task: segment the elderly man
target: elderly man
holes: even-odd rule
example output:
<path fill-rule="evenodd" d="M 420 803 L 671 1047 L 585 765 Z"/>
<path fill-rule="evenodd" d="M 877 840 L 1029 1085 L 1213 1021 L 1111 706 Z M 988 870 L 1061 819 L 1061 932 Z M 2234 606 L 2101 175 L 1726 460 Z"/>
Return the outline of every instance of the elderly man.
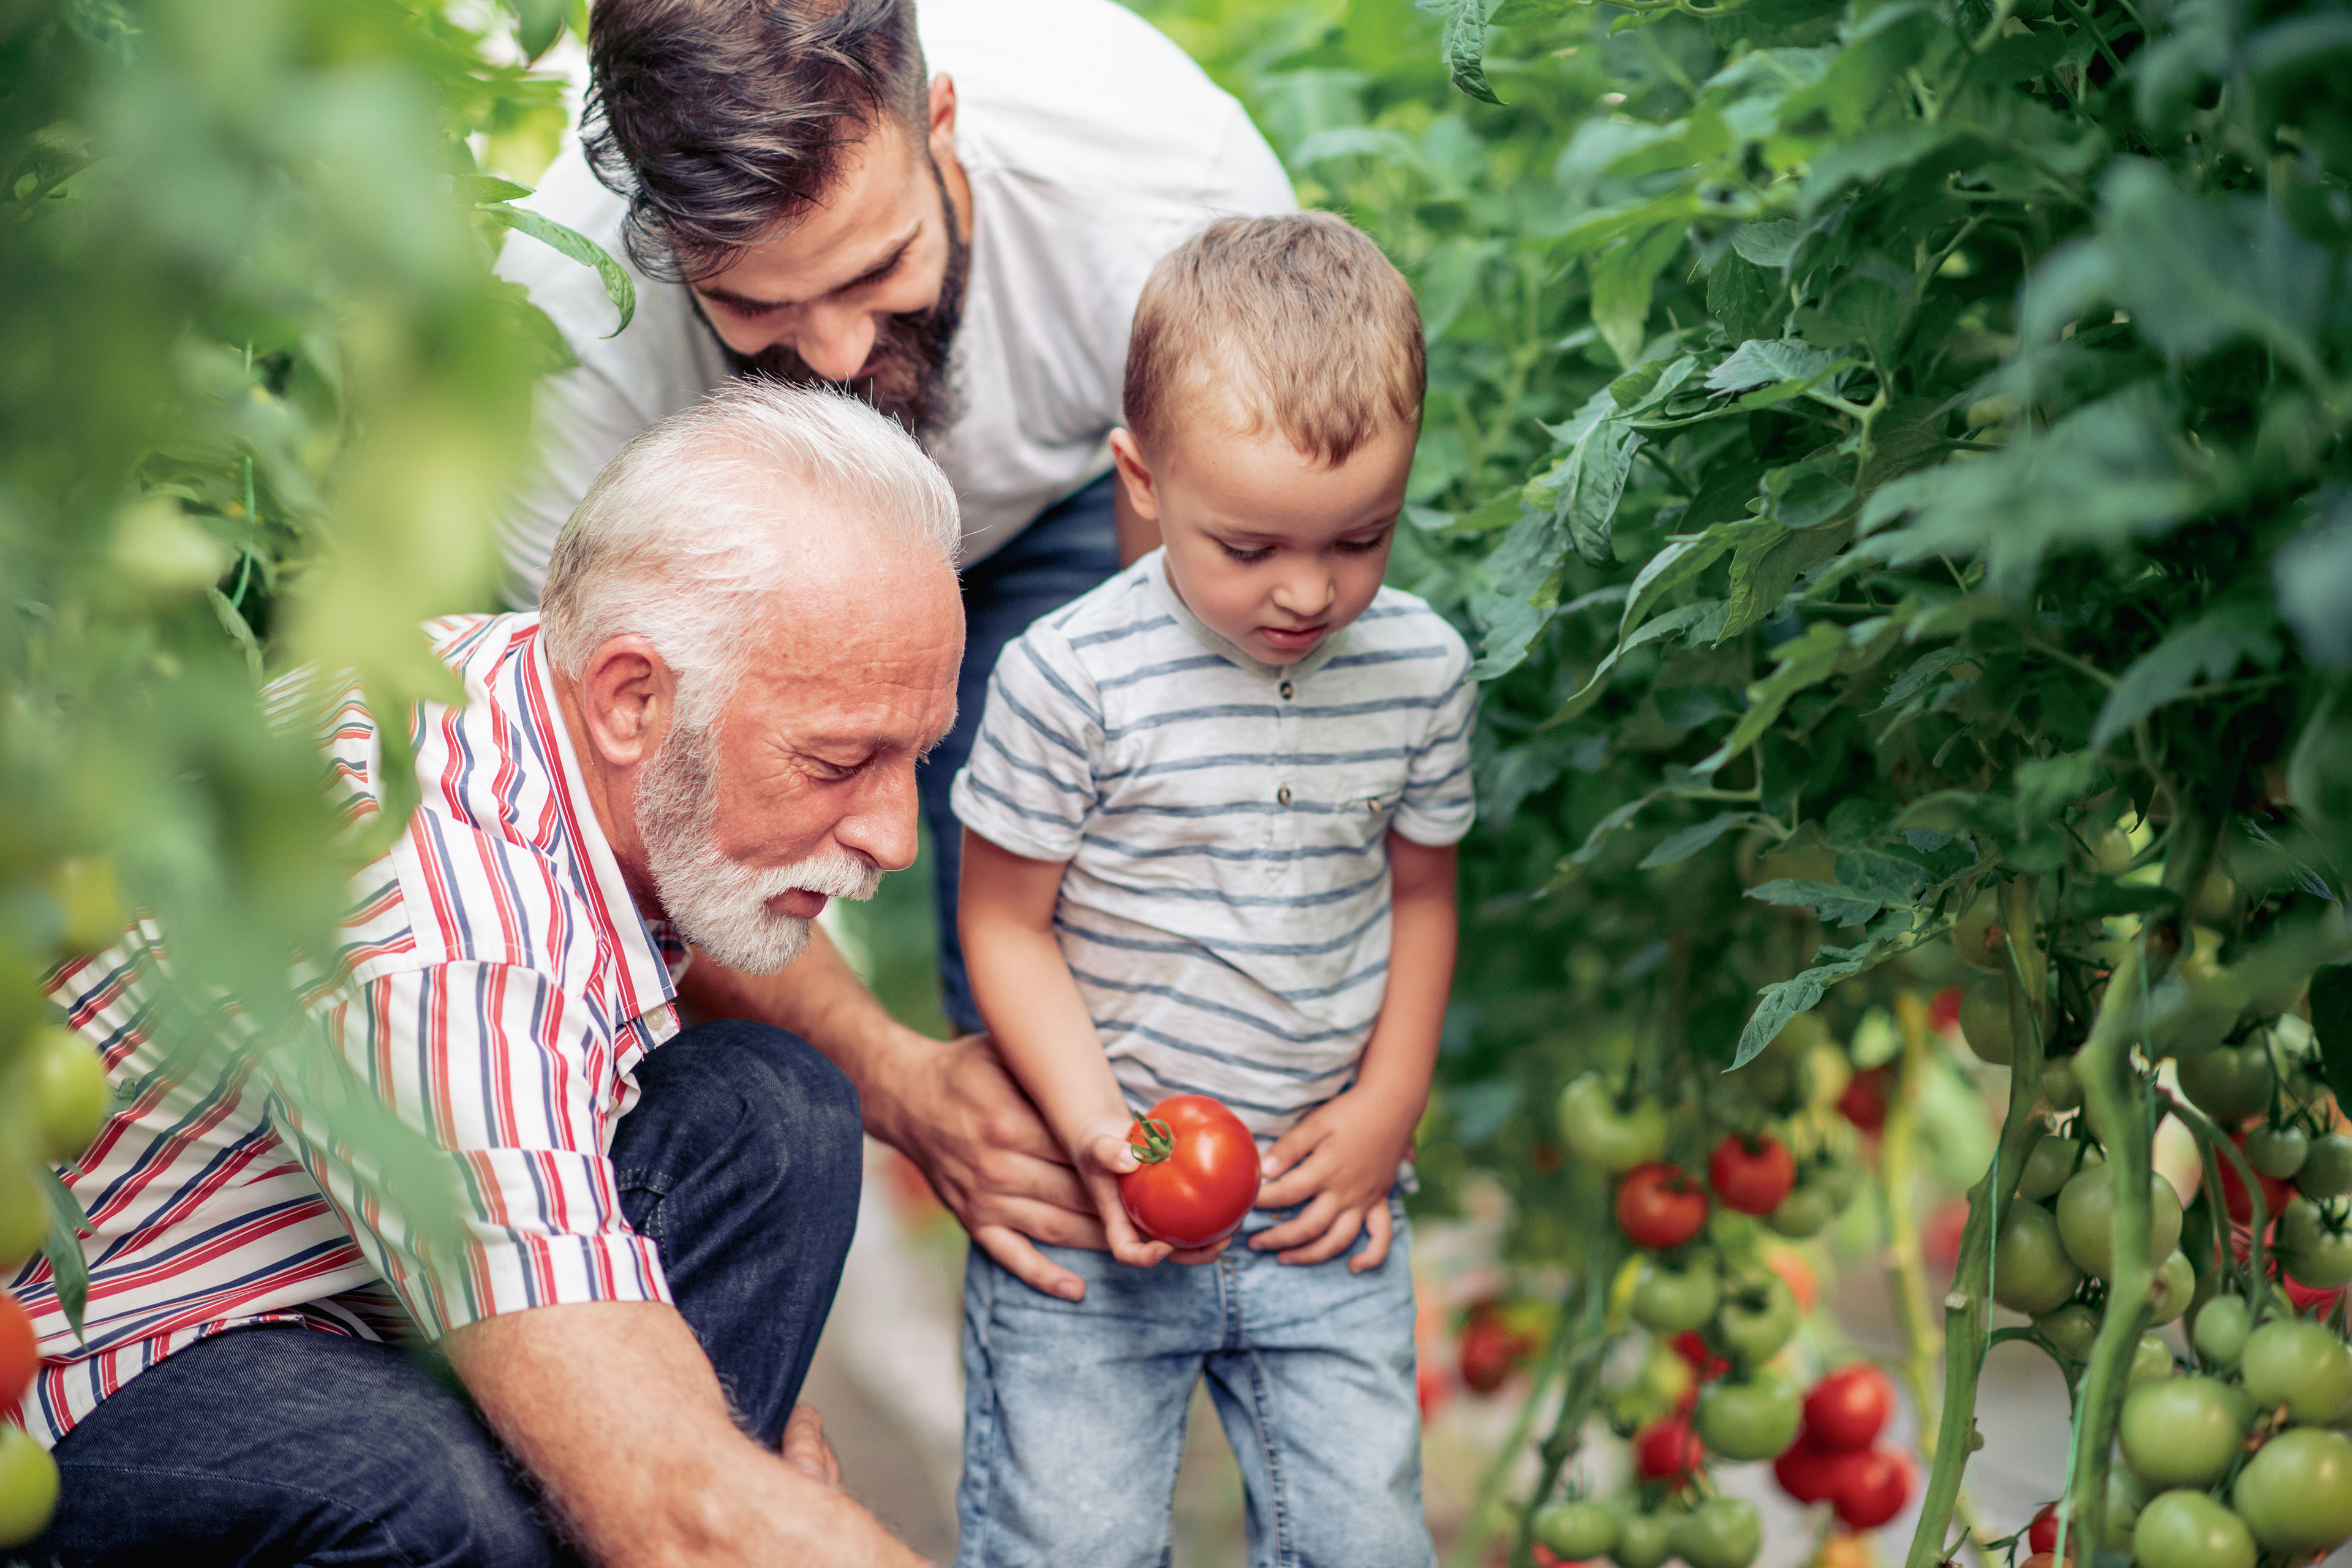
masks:
<path fill-rule="evenodd" d="M 510 246 L 500 264 L 551 314 L 582 363 L 544 384 L 538 414 L 542 478 L 520 499 L 504 541 L 513 603 L 531 603 L 555 529 L 605 459 L 637 430 L 740 373 L 846 384 L 918 432 L 956 487 L 962 522 L 968 640 L 959 692 L 961 719 L 919 774 L 942 914 L 940 972 L 947 1016 L 961 1030 L 979 1029 L 952 921 L 961 835 L 947 788 L 969 752 L 987 678 L 1004 643 L 1156 543 L 1152 526 L 1116 503 L 1107 436 L 1118 424 L 1129 323 L 1150 268 L 1213 216 L 1292 210 L 1287 176 L 1244 111 L 1168 39 L 1114 0 L 594 0 L 587 155 L 570 151 L 549 171 L 533 205 L 633 258 L 641 304 L 632 326 L 610 339 L 614 315 L 594 277 L 541 247 Z M 1027 1249 L 990 1245 L 997 1258 L 1041 1287 L 1076 1283 Z M 1071 1222 L 1037 1209 L 1043 1240 L 1083 1241 Z M 954 1194 L 943 1194 L 968 1225 L 989 1223 Z"/>
<path fill-rule="evenodd" d="M 299 1119 L 231 1058 L 192 1072 L 147 1033 L 163 933 L 136 927 L 118 949 L 60 972 L 51 994 L 108 1057 L 119 1108 L 70 1182 L 94 1221 L 86 1349 L 78 1347 L 47 1289 L 27 1293 L 49 1363 L 18 1413 L 59 1462 L 62 1505 L 30 1563 L 529 1565 L 562 1563 L 911 1564 L 917 1560 L 840 1490 L 816 1420 L 794 1404 L 845 1256 L 859 1190 L 859 1079 L 900 1107 L 908 1060 L 840 989 L 824 1026 L 835 1060 L 776 1026 L 733 1021 L 679 1029 L 673 982 L 694 951 L 746 976 L 775 973 L 802 954 L 828 897 L 862 897 L 916 855 L 915 763 L 950 725 L 961 640 L 954 494 L 900 427 L 847 397 L 748 382 L 641 435 L 606 468 L 558 541 L 541 614 L 453 618 L 431 629 L 467 701 L 416 714 L 418 811 L 393 850 L 357 877 L 341 949 L 314 1011 L 349 1078 L 446 1149 L 464 1234 L 436 1233 L 364 1142 Z M 374 719 L 352 698 L 333 714 L 326 747 L 351 811 L 371 811 L 382 788 Z M 391 1339 L 431 1341 L 439 1355 L 412 1360 Z"/>

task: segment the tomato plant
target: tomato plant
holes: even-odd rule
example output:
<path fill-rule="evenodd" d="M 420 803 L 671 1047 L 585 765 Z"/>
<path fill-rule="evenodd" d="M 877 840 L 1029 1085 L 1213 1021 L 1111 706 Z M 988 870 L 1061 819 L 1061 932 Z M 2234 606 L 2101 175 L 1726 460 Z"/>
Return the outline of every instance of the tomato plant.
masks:
<path fill-rule="evenodd" d="M 1873 1448 L 1856 1456 L 1854 1464 L 1846 1471 L 1832 1500 L 1838 1520 L 1851 1529 L 1874 1529 L 1895 1518 L 1909 1501 L 1916 1486 L 1916 1473 L 1908 1458 L 1891 1449 Z"/>
<path fill-rule="evenodd" d="M 2231 1500 L 2256 1541 L 2267 1551 L 2294 1556 L 2328 1550 L 2352 1538 L 2352 1441 L 2338 1432 L 2297 1427 L 2273 1439 L 2253 1455 L 2232 1485 Z"/>
<path fill-rule="evenodd" d="M 1745 1135 L 1727 1134 L 1715 1147 L 1709 1159 L 1709 1182 L 1717 1198 L 1727 1209 L 1756 1216 L 1769 1215 L 1793 1190 L 1798 1176 L 1794 1158 L 1785 1143 L 1767 1134 Z"/>
<path fill-rule="evenodd" d="M 1148 1235 L 1180 1247 L 1202 1247 L 1223 1239 L 1241 1225 L 1256 1199 L 1261 1179 L 1259 1150 L 1244 1124 L 1220 1102 L 1202 1095 L 1175 1095 L 1163 1100 L 1137 1118 L 1129 1142 L 1140 1164 L 1118 1178 L 1122 1204 L 1136 1225 Z"/>
<path fill-rule="evenodd" d="M 1805 1395 L 1802 1411 L 1805 1434 L 1811 1441 L 1825 1448 L 1848 1451 L 1868 1447 L 1885 1428 L 1894 1411 L 1895 1391 L 1892 1382 L 1878 1367 L 1866 1363 L 1853 1363 L 1824 1374 Z"/>
<path fill-rule="evenodd" d="M 1653 1162 L 1634 1166 L 1620 1181 L 1615 1203 L 1617 1216 L 1628 1238 L 1636 1246 L 1652 1251 L 1676 1248 L 1695 1238 L 1706 1223 L 1709 1203 L 1702 1187 L 1679 1167 Z"/>
<path fill-rule="evenodd" d="M 46 1527 L 54 1511 L 59 1486 L 58 1471 L 49 1454 L 19 1426 L 0 1421 L 0 1541 L 21 1542 L 37 1535 Z"/>

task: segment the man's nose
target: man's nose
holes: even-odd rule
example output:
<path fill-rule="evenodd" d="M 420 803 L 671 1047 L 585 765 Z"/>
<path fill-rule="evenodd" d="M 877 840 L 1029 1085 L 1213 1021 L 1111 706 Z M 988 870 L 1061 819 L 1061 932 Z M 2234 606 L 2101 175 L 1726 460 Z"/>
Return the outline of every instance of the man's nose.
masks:
<path fill-rule="evenodd" d="M 877 328 L 874 316 L 866 310 L 814 306 L 803 311 L 793 333 L 793 348 L 817 375 L 836 382 L 852 380 L 865 365 L 875 342 Z"/>
<path fill-rule="evenodd" d="M 913 763 L 908 762 L 894 766 L 869 770 L 851 810 L 835 829 L 835 838 L 844 847 L 859 854 L 885 871 L 903 870 L 914 863 L 919 848 L 917 795 Z"/>

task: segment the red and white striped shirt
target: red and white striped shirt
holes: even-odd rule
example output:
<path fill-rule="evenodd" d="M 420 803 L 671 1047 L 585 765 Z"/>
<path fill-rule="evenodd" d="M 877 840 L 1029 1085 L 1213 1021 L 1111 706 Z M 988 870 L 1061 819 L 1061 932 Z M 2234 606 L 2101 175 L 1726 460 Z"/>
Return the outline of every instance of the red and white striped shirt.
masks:
<path fill-rule="evenodd" d="M 153 1005 L 142 971 L 168 963 L 167 934 L 143 921 L 110 952 L 66 965 L 50 978 L 49 994 L 106 1057 L 117 1109 L 80 1163 L 60 1173 L 90 1217 L 86 1343 L 75 1341 L 44 1260 L 26 1266 L 11 1286 L 32 1314 L 45 1363 L 16 1414 L 36 1437 L 51 1444 L 132 1375 L 207 1335 L 258 1322 L 292 1322 L 362 1338 L 431 1337 L 501 1312 L 553 1303 L 668 1300 L 656 1247 L 625 1225 L 607 1151 L 615 1121 L 635 1101 L 635 1064 L 678 1029 L 674 984 L 685 949 L 638 913 L 590 805 L 560 712 L 535 616 L 457 616 L 429 626 L 436 653 L 465 682 L 465 706 L 420 705 L 412 730 L 423 804 L 393 850 L 355 877 L 340 952 L 311 1007 L 341 1054 L 323 1062 L 454 1153 L 466 1207 L 466 1246 L 425 1253 L 380 1174 L 323 1127 L 307 1126 L 252 1073 L 250 1056 L 214 1052 L 193 1072 L 148 1035 Z M 353 816 L 376 809 L 376 723 L 352 692 L 331 718 L 324 743 L 334 787 Z"/>

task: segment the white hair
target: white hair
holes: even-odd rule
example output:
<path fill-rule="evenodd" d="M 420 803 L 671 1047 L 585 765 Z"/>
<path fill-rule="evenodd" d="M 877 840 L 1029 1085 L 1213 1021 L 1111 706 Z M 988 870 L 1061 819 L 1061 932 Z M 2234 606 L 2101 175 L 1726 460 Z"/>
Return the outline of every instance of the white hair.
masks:
<path fill-rule="evenodd" d="M 928 549 L 952 568 L 961 538 L 956 498 L 945 476 L 898 423 L 842 393 L 747 376 L 644 430 L 614 457 L 569 518 L 554 546 L 541 607 L 551 663 L 562 675 L 579 677 L 594 649 L 616 635 L 646 637 L 678 678 L 680 716 L 708 723 L 731 693 L 756 639 L 764 601 L 784 587 L 805 500 L 814 495 L 840 504 L 861 532 Z"/>

